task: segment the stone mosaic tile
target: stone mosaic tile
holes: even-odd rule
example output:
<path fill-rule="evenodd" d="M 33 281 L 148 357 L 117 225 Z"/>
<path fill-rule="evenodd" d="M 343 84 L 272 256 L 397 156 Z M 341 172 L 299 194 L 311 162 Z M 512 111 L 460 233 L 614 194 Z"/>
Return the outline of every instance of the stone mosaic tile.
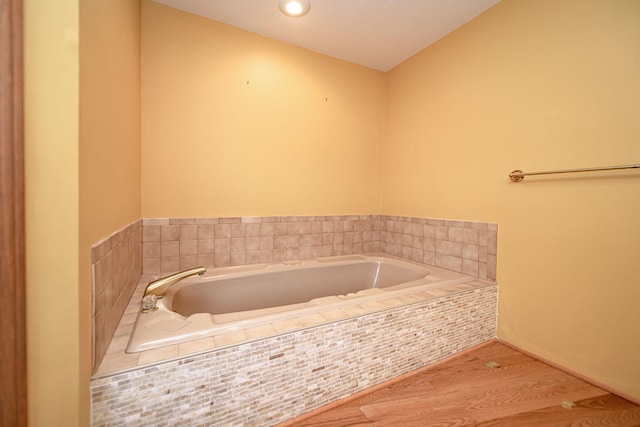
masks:
<path fill-rule="evenodd" d="M 124 425 L 129 426 L 194 426 L 273 425 L 437 361 L 494 338 L 496 333 L 497 287 L 495 283 L 364 315 L 180 358 L 95 379 L 91 382 L 92 426 Z"/>

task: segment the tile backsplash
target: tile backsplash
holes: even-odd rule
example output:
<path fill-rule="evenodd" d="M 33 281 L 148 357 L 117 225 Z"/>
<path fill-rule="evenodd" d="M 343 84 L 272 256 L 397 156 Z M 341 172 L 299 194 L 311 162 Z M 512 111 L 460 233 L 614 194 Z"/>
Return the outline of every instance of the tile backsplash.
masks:
<path fill-rule="evenodd" d="M 96 369 L 105 353 L 112 337 L 135 289 L 141 276 L 142 270 L 142 220 L 138 220 L 92 246 L 93 306 L 93 368 Z"/>
<path fill-rule="evenodd" d="M 455 271 L 483 279 L 496 280 L 497 233 L 497 224 L 437 219 L 385 216 L 382 219 L 381 252 Z"/>
<path fill-rule="evenodd" d="M 309 258 L 380 251 L 382 217 L 368 215 L 364 216 L 312 216 L 212 218 L 144 219 L 143 248 L 143 274 L 161 275 L 201 265 L 208 268 L 261 263 L 267 263 Z"/>
<path fill-rule="evenodd" d="M 136 221 L 93 246 L 92 255 L 94 298 L 94 370 L 98 366 L 104 354 L 139 280 L 141 275 L 160 276 L 201 265 L 210 268 L 226 266 L 276 262 L 317 257 L 380 252 L 464 273 L 481 279 L 496 280 L 497 225 L 488 223 L 379 215 L 348 215 L 339 216 L 226 217 L 222 218 L 155 218 Z"/>
<path fill-rule="evenodd" d="M 475 222 L 389 216 L 367 215 L 363 216 L 306 216 L 215 218 L 144 219 L 143 244 L 143 274 L 162 275 L 201 265 L 208 268 L 259 263 L 266 263 L 309 258 L 376 252 L 382 252 L 460 272 L 483 279 L 495 279 L 497 239 L 497 224 Z"/>

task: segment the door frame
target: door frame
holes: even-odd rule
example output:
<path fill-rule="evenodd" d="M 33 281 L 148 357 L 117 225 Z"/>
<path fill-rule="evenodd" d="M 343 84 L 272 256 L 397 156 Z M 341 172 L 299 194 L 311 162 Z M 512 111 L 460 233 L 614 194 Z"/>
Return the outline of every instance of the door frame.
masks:
<path fill-rule="evenodd" d="M 26 325 L 25 234 L 24 173 L 23 110 L 23 0 L 0 0 L 0 271 L 0 326 L 0 425 L 23 427 L 27 425 Z"/>

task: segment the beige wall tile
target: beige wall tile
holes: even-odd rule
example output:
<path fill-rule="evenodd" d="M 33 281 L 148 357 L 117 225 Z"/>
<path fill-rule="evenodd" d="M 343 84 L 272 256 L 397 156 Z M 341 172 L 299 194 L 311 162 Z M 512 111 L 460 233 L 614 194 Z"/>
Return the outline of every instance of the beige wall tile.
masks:
<path fill-rule="evenodd" d="M 173 273 L 179 271 L 180 265 L 179 260 L 179 256 L 173 256 L 171 257 L 161 257 L 160 261 L 161 263 L 160 268 L 161 266 L 161 274 L 164 275 Z"/>
<path fill-rule="evenodd" d="M 180 240 L 197 240 L 198 238 L 197 232 L 198 226 L 194 224 L 186 225 L 181 225 L 180 230 Z"/>
<path fill-rule="evenodd" d="M 215 232 L 215 238 L 218 239 L 227 239 L 231 238 L 231 224 L 217 224 L 214 226 Z"/>
<path fill-rule="evenodd" d="M 179 256 L 180 252 L 180 241 L 162 241 L 161 244 L 161 258 L 170 257 L 175 257 Z"/>
<path fill-rule="evenodd" d="M 214 268 L 215 265 L 214 260 L 214 255 L 212 254 L 207 254 L 201 255 L 200 253 L 197 257 L 197 265 L 202 266 L 203 266 L 208 269 L 213 268 Z"/>
<path fill-rule="evenodd" d="M 215 239 L 214 242 L 214 254 L 225 253 L 230 253 L 231 251 L 231 239 Z"/>
<path fill-rule="evenodd" d="M 193 268 L 198 266 L 198 262 L 197 255 L 191 255 L 189 256 L 180 256 L 179 259 L 179 270 L 183 270 Z"/>
<path fill-rule="evenodd" d="M 232 224 L 231 227 L 230 234 L 231 232 L 230 237 L 235 238 L 244 238 L 246 235 L 246 224 L 242 223 L 238 224 Z"/>
<path fill-rule="evenodd" d="M 214 239 L 215 235 L 215 225 L 217 224 L 198 224 L 197 227 L 197 239 L 200 240 Z"/>
<path fill-rule="evenodd" d="M 147 242 L 143 243 L 143 259 L 158 258 L 160 258 L 161 254 L 161 244 L 158 240 L 158 242 Z"/>
<path fill-rule="evenodd" d="M 197 255 L 198 251 L 198 240 L 180 240 L 179 245 L 179 254 L 181 257 L 184 256 Z"/>
<path fill-rule="evenodd" d="M 179 241 L 180 237 L 180 225 L 169 225 L 161 227 L 161 242 L 174 241 Z"/>
<path fill-rule="evenodd" d="M 159 242 L 161 237 L 161 226 L 157 225 L 145 225 L 143 229 L 143 242 Z"/>
<path fill-rule="evenodd" d="M 197 254 L 200 255 L 209 254 L 213 254 L 214 252 L 214 240 L 212 239 L 205 239 L 203 240 L 197 240 Z"/>

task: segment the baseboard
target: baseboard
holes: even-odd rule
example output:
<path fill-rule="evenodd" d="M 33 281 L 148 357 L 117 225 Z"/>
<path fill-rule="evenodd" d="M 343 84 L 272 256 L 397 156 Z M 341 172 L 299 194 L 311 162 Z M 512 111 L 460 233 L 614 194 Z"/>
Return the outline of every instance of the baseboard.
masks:
<path fill-rule="evenodd" d="M 564 372 L 591 384 L 608 392 L 614 394 L 635 404 L 640 405 L 640 398 L 632 396 L 626 393 L 616 389 L 610 386 L 566 367 L 557 363 L 540 356 L 518 346 L 508 342 L 498 339 L 496 340 L 498 342 L 512 348 L 517 351 Z"/>

